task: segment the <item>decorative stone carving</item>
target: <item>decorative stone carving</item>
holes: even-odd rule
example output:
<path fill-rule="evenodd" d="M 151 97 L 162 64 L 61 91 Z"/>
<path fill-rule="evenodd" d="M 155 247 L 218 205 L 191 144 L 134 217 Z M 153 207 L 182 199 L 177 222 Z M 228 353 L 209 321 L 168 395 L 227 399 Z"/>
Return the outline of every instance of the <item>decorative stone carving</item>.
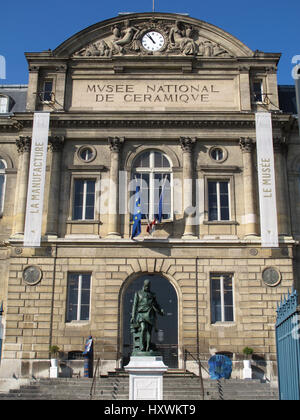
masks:
<path fill-rule="evenodd" d="M 25 152 L 30 152 L 31 146 L 31 137 L 28 136 L 24 137 L 20 136 L 16 141 L 17 150 L 19 154 L 21 154 Z"/>
<path fill-rule="evenodd" d="M 122 53 L 126 52 L 125 47 L 130 45 L 130 49 L 134 50 L 139 51 L 140 47 L 137 41 L 136 43 L 140 29 L 136 27 L 132 26 L 130 26 L 130 24 L 129 20 L 125 20 L 124 25 L 125 25 L 123 30 L 120 30 L 118 26 L 116 25 L 114 26 L 112 31 L 114 36 L 113 40 L 113 44 L 115 48 L 116 51 Z"/>
<path fill-rule="evenodd" d="M 122 137 L 109 137 L 108 139 L 110 151 L 114 152 L 119 153 L 122 145 L 124 142 L 124 138 Z"/>
<path fill-rule="evenodd" d="M 176 21 L 174 26 L 171 27 L 169 34 L 169 50 L 178 49 L 182 54 L 187 55 L 196 55 L 198 49 L 196 44 L 193 38 L 193 28 L 190 26 L 185 29 L 184 25 L 180 21 Z"/>
<path fill-rule="evenodd" d="M 254 143 L 253 139 L 249 138 L 240 138 L 239 144 L 241 148 L 242 152 L 247 152 L 249 153 L 253 151 L 254 147 Z"/>
<path fill-rule="evenodd" d="M 232 55 L 222 46 L 202 36 L 199 28 L 194 27 L 179 20 L 174 22 L 162 21 L 155 19 L 150 20 L 138 25 L 133 25 L 129 20 L 125 20 L 123 24 L 115 24 L 111 29 L 111 34 L 102 39 L 92 42 L 74 54 L 74 57 L 111 57 L 115 55 L 148 55 L 154 53 L 143 48 L 141 40 L 146 33 L 151 30 L 159 32 L 163 36 L 165 41 L 163 47 L 155 52 L 155 54 L 192 56 L 215 57 L 231 57 Z"/>
<path fill-rule="evenodd" d="M 30 266 L 25 267 L 22 274 L 23 280 L 27 285 L 33 286 L 40 282 L 40 281 L 42 277 L 42 270 L 37 266 L 32 265 Z"/>
<path fill-rule="evenodd" d="M 276 286 L 280 283 L 281 279 L 281 274 L 279 270 L 275 267 L 268 267 L 266 268 L 265 268 L 262 274 L 262 278 L 264 283 L 268 286 L 272 287 Z"/>
<path fill-rule="evenodd" d="M 180 137 L 180 144 L 183 152 L 188 152 L 190 153 L 195 142 L 196 142 L 196 138 L 184 137 Z"/>
<path fill-rule="evenodd" d="M 53 152 L 58 152 L 62 150 L 64 143 L 64 137 L 62 136 L 52 136 L 54 137 L 49 137 L 49 149 Z"/>

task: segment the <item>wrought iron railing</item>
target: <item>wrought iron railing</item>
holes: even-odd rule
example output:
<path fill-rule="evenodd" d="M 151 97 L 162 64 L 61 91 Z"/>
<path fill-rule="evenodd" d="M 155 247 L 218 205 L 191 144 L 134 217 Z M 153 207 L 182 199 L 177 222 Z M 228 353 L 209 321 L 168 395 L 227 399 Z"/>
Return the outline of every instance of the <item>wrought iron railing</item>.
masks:
<path fill-rule="evenodd" d="M 92 400 L 94 396 L 96 387 L 96 383 L 97 379 L 98 371 L 100 363 L 100 358 L 98 358 L 96 364 L 93 374 L 93 378 L 92 383 L 90 390 L 90 400 Z"/>
<path fill-rule="evenodd" d="M 277 361 L 278 370 L 279 396 L 280 400 L 300 400 L 300 337 L 299 333 L 300 317 L 300 309 L 297 290 L 294 291 L 283 299 L 277 307 L 277 316 L 275 328 L 276 328 L 276 339 Z"/>
<path fill-rule="evenodd" d="M 209 372 L 202 364 L 200 359 L 200 355 L 198 352 L 194 357 L 194 354 L 190 352 L 186 349 L 184 349 L 184 371 L 186 372 L 187 370 L 186 363 L 189 357 L 198 364 L 198 375 L 200 383 L 201 389 L 201 394 L 203 401 L 204 399 L 204 394 L 205 394 L 203 378 L 202 370 L 203 370 L 209 374 Z"/>

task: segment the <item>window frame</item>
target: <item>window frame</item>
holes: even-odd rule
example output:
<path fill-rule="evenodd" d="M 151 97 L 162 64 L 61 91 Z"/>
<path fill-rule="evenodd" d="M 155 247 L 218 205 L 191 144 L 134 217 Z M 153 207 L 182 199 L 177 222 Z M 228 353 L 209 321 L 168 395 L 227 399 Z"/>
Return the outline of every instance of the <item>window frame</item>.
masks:
<path fill-rule="evenodd" d="M 209 277 L 210 281 L 210 321 L 211 325 L 221 324 L 230 324 L 235 323 L 236 318 L 235 315 L 235 303 L 234 282 L 235 280 L 234 273 L 230 272 L 211 272 Z M 232 308 L 232 320 L 225 320 L 225 314 L 224 291 L 224 277 L 231 276 L 231 286 Z M 213 284 L 212 280 L 216 280 L 219 276 L 220 286 L 220 291 L 221 313 L 221 320 L 213 320 L 213 289 L 212 284 Z"/>
<path fill-rule="evenodd" d="M 42 91 L 42 98 L 41 96 L 42 103 L 48 103 L 53 102 L 54 88 L 54 79 L 50 78 L 43 80 Z M 46 83 L 51 83 L 51 91 L 45 90 L 45 87 Z M 45 97 L 46 91 L 48 95 L 49 92 L 50 94 L 50 99 L 46 99 Z"/>
<path fill-rule="evenodd" d="M 211 159 L 214 163 L 220 164 L 224 163 L 227 159 L 228 157 L 228 153 L 227 149 L 223 146 L 217 145 L 213 146 L 209 149 L 209 155 Z M 214 152 L 218 151 L 219 149 L 222 153 L 222 158 L 215 159 L 213 156 Z"/>
<path fill-rule="evenodd" d="M 86 272 L 81 272 L 77 271 L 75 272 L 68 272 L 67 277 L 67 288 L 66 293 L 67 291 L 66 308 L 66 315 L 65 322 L 69 324 L 69 323 L 80 322 L 87 322 L 87 323 L 91 321 L 91 300 L 92 292 L 91 294 L 92 288 L 92 274 L 90 271 Z M 70 301 L 69 290 L 70 290 L 69 286 L 69 282 L 72 276 L 78 276 L 78 283 L 77 306 L 77 310 L 76 319 L 71 320 L 68 318 Z M 89 288 L 89 302 L 88 304 L 89 308 L 89 312 L 88 319 L 82 320 L 81 317 L 81 304 L 82 294 L 81 296 L 82 288 L 82 279 L 83 275 L 88 275 L 90 276 L 89 281 L 90 281 Z"/>
<path fill-rule="evenodd" d="M 71 220 L 77 222 L 91 222 L 96 220 L 96 209 L 97 203 L 96 199 L 97 183 L 97 178 L 94 176 L 75 176 L 72 180 L 72 197 L 71 204 L 72 202 L 71 209 Z M 83 211 L 82 215 L 83 217 L 79 219 L 75 218 L 74 219 L 75 201 L 76 196 L 75 189 L 75 185 L 76 181 L 81 181 L 79 180 L 84 181 L 83 206 L 82 204 Z M 86 215 L 86 209 L 87 181 L 94 181 L 94 212 L 93 217 L 92 219 L 88 219 L 85 217 Z"/>
<path fill-rule="evenodd" d="M 207 221 L 213 223 L 221 223 L 232 222 L 232 206 L 231 201 L 232 203 L 231 196 L 232 192 L 231 191 L 231 181 L 229 178 L 225 177 L 223 178 L 208 178 L 207 181 Z M 229 219 L 221 219 L 221 214 L 220 195 L 220 182 L 227 182 L 228 186 L 228 203 L 229 215 Z M 209 203 L 209 183 L 214 181 L 217 185 L 216 184 L 217 206 L 217 212 L 218 218 L 216 219 L 210 219 L 209 216 L 210 216 L 209 211 L 210 208 Z"/>
<path fill-rule="evenodd" d="M 4 217 L 3 216 L 5 199 L 6 188 L 7 176 L 7 162 L 1 157 L 0 156 L 0 161 L 3 162 L 4 166 L 4 168 L 0 168 L 0 176 L 3 176 L 4 180 L 3 183 L 2 194 L 0 197 L 0 218 Z"/>
<path fill-rule="evenodd" d="M 169 174 L 170 178 L 170 190 L 171 194 L 170 201 L 171 199 L 170 208 L 170 217 L 166 219 L 161 219 L 165 222 L 173 221 L 174 216 L 173 187 L 173 171 L 171 159 L 168 156 L 168 155 L 160 150 L 154 149 L 149 149 L 142 152 L 134 159 L 132 167 L 131 176 L 131 180 L 134 180 L 136 174 L 149 174 L 149 183 L 148 188 L 149 194 L 148 213 L 148 218 L 142 218 L 142 222 L 151 221 L 154 219 L 155 213 L 154 209 L 155 203 L 155 175 L 158 174 L 166 175 Z M 169 167 L 155 167 L 155 152 L 160 154 L 166 158 L 169 164 Z M 135 161 L 139 158 L 149 152 L 149 167 L 135 167 Z M 133 193 L 134 195 L 135 190 L 131 192 L 131 197 Z M 131 220 L 133 215 L 131 213 Z"/>
<path fill-rule="evenodd" d="M 79 158 L 80 162 L 85 163 L 85 164 L 94 161 L 97 155 L 96 149 L 93 146 L 89 145 L 84 145 L 80 147 L 79 148 L 77 152 L 78 160 Z M 82 156 L 82 152 L 83 153 L 87 151 L 89 151 L 91 152 L 91 156 L 88 158 Z"/>
<path fill-rule="evenodd" d="M 251 94 L 252 102 L 252 103 L 257 104 L 263 104 L 264 102 L 264 92 L 265 88 L 264 83 L 264 78 L 257 76 L 252 79 L 251 86 L 251 90 L 252 96 Z M 260 83 L 260 90 L 261 100 L 257 100 L 256 98 L 256 94 L 254 88 L 254 84 L 256 83 Z"/>

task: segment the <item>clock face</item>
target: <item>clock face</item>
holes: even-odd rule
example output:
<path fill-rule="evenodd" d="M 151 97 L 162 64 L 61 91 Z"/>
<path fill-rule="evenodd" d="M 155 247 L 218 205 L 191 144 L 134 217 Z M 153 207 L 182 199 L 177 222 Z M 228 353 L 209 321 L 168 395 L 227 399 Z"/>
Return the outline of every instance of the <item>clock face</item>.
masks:
<path fill-rule="evenodd" d="M 165 40 L 162 34 L 156 31 L 149 31 L 143 36 L 142 40 L 142 44 L 145 49 L 149 51 L 157 51 L 161 49 L 164 46 Z"/>

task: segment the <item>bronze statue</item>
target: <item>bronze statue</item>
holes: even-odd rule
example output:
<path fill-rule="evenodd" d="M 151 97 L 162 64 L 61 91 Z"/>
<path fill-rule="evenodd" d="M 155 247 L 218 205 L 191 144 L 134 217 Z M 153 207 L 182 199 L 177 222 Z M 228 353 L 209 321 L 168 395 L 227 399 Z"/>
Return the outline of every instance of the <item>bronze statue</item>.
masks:
<path fill-rule="evenodd" d="M 150 291 L 150 280 L 145 280 L 144 283 L 143 288 L 135 293 L 130 324 L 131 331 L 133 334 L 134 347 L 132 355 L 134 355 L 138 352 L 151 352 L 155 351 L 156 347 L 151 341 L 151 337 L 152 329 L 156 327 L 156 319 L 157 313 L 164 316 L 164 311 L 160 307 L 157 301 L 154 293 Z"/>

